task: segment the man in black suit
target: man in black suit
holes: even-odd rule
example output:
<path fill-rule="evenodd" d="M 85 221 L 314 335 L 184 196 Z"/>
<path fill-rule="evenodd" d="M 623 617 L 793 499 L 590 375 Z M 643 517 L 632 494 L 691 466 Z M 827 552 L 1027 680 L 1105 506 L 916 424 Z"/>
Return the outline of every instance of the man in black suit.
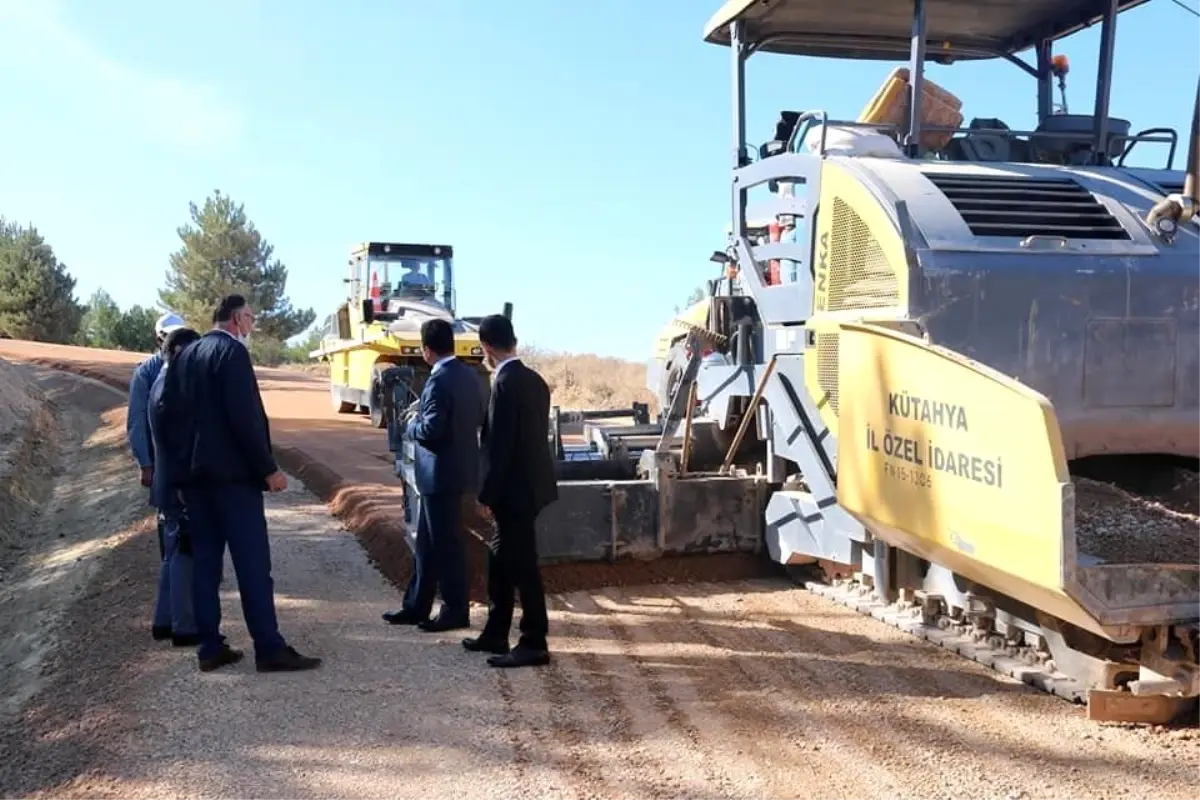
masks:
<path fill-rule="evenodd" d="M 468 365 L 455 357 L 454 329 L 447 320 L 432 319 L 421 326 L 423 358 L 433 368 L 424 385 L 416 414 L 407 424 L 406 435 L 415 442 L 415 481 L 420 500 L 415 548 L 415 566 L 400 610 L 382 615 L 389 624 L 408 624 L 433 633 L 469 627 L 469 609 L 466 559 L 460 531 L 463 496 L 474 493 L 478 484 L 479 462 L 479 431 L 485 410 L 480 376 Z M 435 594 L 440 590 L 442 605 L 436 618 L 430 619 Z"/>
<path fill-rule="evenodd" d="M 278 629 L 274 602 L 269 543 L 262 491 L 280 492 L 287 487 L 287 478 L 278 468 L 272 454 L 269 426 L 247 345 L 255 315 L 243 296 L 234 294 L 224 297 L 214 314 L 215 328 L 181 352 L 171 364 L 159 403 L 171 487 L 181 492 L 189 518 L 194 565 L 193 578 L 194 614 L 200 644 L 197 652 L 201 671 L 211 671 L 242 660 L 242 652 L 229 647 L 220 633 L 221 607 L 219 589 L 226 544 L 232 557 L 245 621 L 254 642 L 257 670 L 263 672 L 308 670 L 320 666 L 321 659 L 302 656 L 285 642 Z"/>
<path fill-rule="evenodd" d="M 493 371 L 493 385 L 482 437 L 483 469 L 479 499 L 494 519 L 496 531 L 491 543 L 488 564 L 489 617 L 479 637 L 464 639 L 463 646 L 470 651 L 494 653 L 487 661 L 493 667 L 539 666 L 549 663 L 547 610 L 536 545 L 536 520 L 541 511 L 558 497 L 549 442 L 550 391 L 539 374 L 522 363 L 515 355 L 517 341 L 509 318 L 494 314 L 480 321 L 479 337 L 488 365 Z M 514 593 L 519 595 L 522 608 L 518 646 L 509 651 L 509 636 L 514 610 Z"/>

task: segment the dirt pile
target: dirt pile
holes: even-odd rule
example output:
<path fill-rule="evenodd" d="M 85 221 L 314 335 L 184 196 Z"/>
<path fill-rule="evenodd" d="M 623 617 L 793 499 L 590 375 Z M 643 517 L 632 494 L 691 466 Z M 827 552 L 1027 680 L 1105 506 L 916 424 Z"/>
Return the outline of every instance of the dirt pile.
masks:
<path fill-rule="evenodd" d="M 1076 539 L 1079 552 L 1099 558 L 1108 563 L 1169 563 L 1194 564 L 1200 561 L 1200 520 L 1193 514 L 1183 513 L 1161 503 L 1126 492 L 1115 486 L 1083 478 L 1075 478 L 1076 497 Z"/>
<path fill-rule="evenodd" d="M 52 449 L 56 440 L 53 414 L 42 391 L 30 381 L 26 369 L 0 358 L 0 580 L 10 552 L 16 545 L 19 532 L 27 527 L 48 495 L 50 465 L 54 459 L 47 457 L 47 450 Z"/>

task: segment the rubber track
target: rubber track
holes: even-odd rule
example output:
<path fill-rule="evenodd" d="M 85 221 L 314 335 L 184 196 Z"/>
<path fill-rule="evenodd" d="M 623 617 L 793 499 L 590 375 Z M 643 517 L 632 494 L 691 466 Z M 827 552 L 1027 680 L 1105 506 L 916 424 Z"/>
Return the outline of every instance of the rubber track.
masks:
<path fill-rule="evenodd" d="M 909 633 L 913 636 L 957 653 L 984 666 L 1020 681 L 1028 685 L 1078 704 L 1086 703 L 1087 686 L 1060 672 L 1033 665 L 1019 658 L 975 640 L 969 632 L 964 634 L 951 628 L 945 629 L 923 621 L 919 607 L 903 607 L 896 603 L 886 604 L 876 597 L 860 583 L 848 581 L 837 586 L 815 581 L 808 581 L 803 584 L 806 590 Z M 938 617 L 952 623 L 951 617 L 943 614 Z"/>

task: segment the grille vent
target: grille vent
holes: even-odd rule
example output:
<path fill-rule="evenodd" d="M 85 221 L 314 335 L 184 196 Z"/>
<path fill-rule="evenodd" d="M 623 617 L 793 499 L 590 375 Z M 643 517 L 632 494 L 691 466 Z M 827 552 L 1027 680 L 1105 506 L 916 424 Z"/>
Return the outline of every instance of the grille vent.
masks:
<path fill-rule="evenodd" d="M 926 177 L 941 190 L 977 237 L 999 237 L 1058 236 L 1070 239 L 1097 240 L 1130 240 L 1130 236 L 1121 225 L 1093 195 L 1073 179 L 1061 178 L 926 173 Z"/>
<path fill-rule="evenodd" d="M 890 307 L 899 303 L 899 289 L 896 277 L 878 241 L 872 234 L 868 226 L 847 202 L 836 196 L 833 202 L 832 230 L 830 260 L 831 265 L 826 309 L 833 311 Z"/>
<path fill-rule="evenodd" d="M 818 372 L 818 384 L 828 399 L 829 405 L 834 414 L 838 415 L 838 395 L 839 333 L 820 333 L 816 336 Z"/>

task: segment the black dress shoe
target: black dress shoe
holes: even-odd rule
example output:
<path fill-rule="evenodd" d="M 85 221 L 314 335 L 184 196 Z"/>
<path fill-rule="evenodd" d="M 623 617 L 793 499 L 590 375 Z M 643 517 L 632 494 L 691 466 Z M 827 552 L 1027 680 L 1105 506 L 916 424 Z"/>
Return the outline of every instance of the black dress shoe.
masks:
<path fill-rule="evenodd" d="M 243 659 L 244 655 L 241 651 L 231 648 L 227 645 L 223 645 L 221 650 L 217 654 L 211 657 L 199 659 L 199 667 L 202 672 L 211 672 L 223 666 L 235 664 L 239 662 Z"/>
<path fill-rule="evenodd" d="M 544 666 L 550 663 L 550 656 L 547 650 L 534 650 L 523 648 L 519 646 L 504 655 L 495 655 L 488 658 L 487 662 L 490 667 L 501 668 L 511 668 L 535 666 Z"/>
<path fill-rule="evenodd" d="M 394 625 L 417 625 L 428 620 L 428 616 L 419 616 L 413 612 L 405 610 L 401 610 L 393 612 L 387 612 L 381 615 L 383 620 L 389 624 Z"/>
<path fill-rule="evenodd" d="M 172 638 L 172 629 L 168 626 L 152 626 L 151 633 L 153 640 L 158 641 L 164 641 Z"/>
<path fill-rule="evenodd" d="M 187 634 L 183 635 L 173 635 L 171 638 L 173 647 L 194 647 L 199 645 L 201 640 L 199 634 Z"/>
<path fill-rule="evenodd" d="M 448 617 L 440 615 L 430 620 L 418 623 L 418 628 L 423 631 L 428 632 L 442 632 L 468 628 L 470 627 L 469 617 Z"/>
<path fill-rule="evenodd" d="M 466 638 L 462 640 L 462 646 L 467 650 L 471 652 L 485 652 L 497 655 L 503 655 L 510 652 L 510 647 L 508 642 L 500 639 L 489 638 L 482 635 L 474 638 Z"/>
<path fill-rule="evenodd" d="M 290 672 L 305 671 L 315 669 L 321 665 L 322 659 L 315 657 L 307 657 L 300 654 L 293 648 L 289 646 L 283 650 L 267 659 L 256 659 L 256 671 L 261 672 Z"/>

